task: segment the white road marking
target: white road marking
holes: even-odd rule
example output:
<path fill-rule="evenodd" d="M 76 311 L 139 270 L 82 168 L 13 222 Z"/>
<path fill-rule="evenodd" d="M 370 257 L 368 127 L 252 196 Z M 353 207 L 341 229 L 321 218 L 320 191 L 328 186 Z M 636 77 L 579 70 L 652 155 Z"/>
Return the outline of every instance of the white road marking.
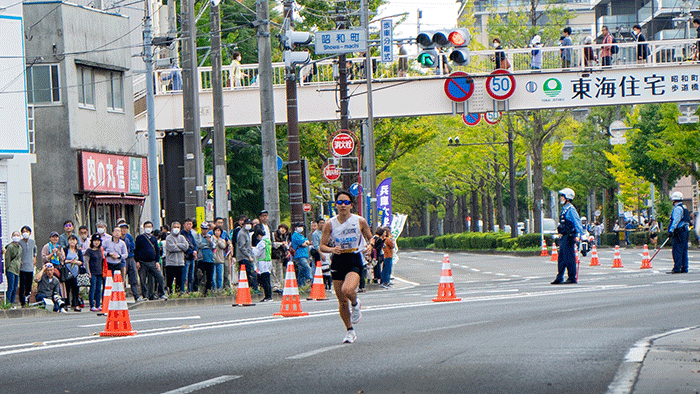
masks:
<path fill-rule="evenodd" d="M 447 330 L 460 328 L 470 326 L 482 324 L 490 323 L 490 321 L 476 321 L 478 322 L 473 322 L 462 324 L 449 326 L 445 326 L 428 329 L 417 331 L 420 333 L 425 333 L 443 330 Z"/>
<path fill-rule="evenodd" d="M 475 268 L 471 268 L 470 270 L 474 272 L 480 272 L 480 270 Z"/>
<path fill-rule="evenodd" d="M 207 380 L 197 383 L 173 390 L 163 393 L 164 394 L 187 394 L 223 383 L 240 378 L 242 376 L 232 375 L 224 375 L 219 377 Z"/>
<path fill-rule="evenodd" d="M 201 319 L 201 316 L 185 316 L 183 317 L 158 318 L 143 319 L 139 320 L 131 320 L 131 324 L 136 323 L 154 321 L 167 321 L 182 320 L 197 319 Z M 98 327 L 105 326 L 105 323 L 98 323 L 100 324 L 80 325 L 76 327 L 82 328 L 93 327 Z"/>
<path fill-rule="evenodd" d="M 404 283 L 414 286 L 420 286 L 420 283 L 409 281 L 399 277 L 397 277 L 396 276 L 392 278 L 395 280 Z"/>
<path fill-rule="evenodd" d="M 297 359 L 301 359 L 309 357 L 325 352 L 333 350 L 344 347 L 344 345 L 333 345 L 335 346 L 330 346 L 314 350 L 296 355 L 287 357 L 287 359 L 295 360 Z"/>
<path fill-rule="evenodd" d="M 495 273 L 496 276 L 506 276 L 506 274 L 502 273 Z"/>

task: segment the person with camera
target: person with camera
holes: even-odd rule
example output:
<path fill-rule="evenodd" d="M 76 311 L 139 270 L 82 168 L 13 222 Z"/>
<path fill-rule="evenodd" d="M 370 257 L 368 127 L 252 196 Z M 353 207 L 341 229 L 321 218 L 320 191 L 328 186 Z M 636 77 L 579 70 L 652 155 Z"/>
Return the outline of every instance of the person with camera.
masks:
<path fill-rule="evenodd" d="M 64 302 L 61 296 L 59 280 L 54 275 L 54 265 L 48 261 L 34 279 L 38 285 L 36 299 L 38 303 L 47 299 L 53 302 L 53 312 L 67 313 Z M 57 232 L 55 237 L 58 238 Z"/>
<path fill-rule="evenodd" d="M 565 188 L 559 191 L 560 203 L 563 205 L 560 217 L 560 223 L 557 229 L 559 234 L 561 234 L 558 261 L 558 273 L 555 279 L 551 284 L 577 284 L 577 272 L 575 252 L 575 246 L 578 242 L 580 236 L 583 232 L 581 220 L 575 208 L 571 203 L 575 196 L 574 191 L 569 188 Z M 563 278 L 565 270 L 568 272 L 568 278 L 564 283 Z"/>

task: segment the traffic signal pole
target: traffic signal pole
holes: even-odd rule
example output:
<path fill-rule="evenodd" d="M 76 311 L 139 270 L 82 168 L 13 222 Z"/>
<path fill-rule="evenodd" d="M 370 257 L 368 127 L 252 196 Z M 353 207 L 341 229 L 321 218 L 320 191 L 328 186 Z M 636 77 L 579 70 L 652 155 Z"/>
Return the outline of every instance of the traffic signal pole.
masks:
<path fill-rule="evenodd" d="M 285 78 L 286 82 L 288 145 L 288 170 L 289 196 L 291 212 L 291 222 L 293 226 L 295 222 L 304 222 L 302 181 L 301 172 L 300 150 L 298 117 L 297 94 L 295 64 L 291 63 L 286 66 L 286 73 Z M 285 21 L 284 26 L 287 32 L 291 31 L 293 26 L 293 0 L 285 0 L 284 5 L 284 15 Z"/>
<path fill-rule="evenodd" d="M 213 123 L 213 178 L 214 217 L 220 217 L 224 218 L 224 231 L 228 225 L 227 180 L 226 153 L 224 120 L 221 45 L 220 18 L 220 9 L 217 2 L 211 2 L 210 7 L 211 61 L 212 65 L 212 87 Z"/>
<path fill-rule="evenodd" d="M 371 52 L 368 44 L 365 59 L 365 66 L 367 81 L 367 110 L 368 114 L 365 133 L 362 134 L 365 138 L 366 152 L 364 158 L 368 178 L 366 182 L 369 188 L 364 194 L 370 194 L 370 202 L 369 207 L 372 227 L 378 227 L 376 205 L 377 198 L 376 191 L 377 186 L 376 181 L 375 141 L 373 123 L 373 103 L 372 86 L 373 72 L 371 56 Z M 361 7 L 362 17 L 367 38 L 369 39 L 369 5 L 367 0 L 361 0 Z"/>
<path fill-rule="evenodd" d="M 158 167 L 157 144 L 155 128 L 153 61 L 152 34 L 152 24 L 150 12 L 150 2 L 145 1 L 144 32 L 143 31 L 144 43 L 144 59 L 146 70 L 146 76 L 147 92 L 146 96 L 148 129 L 148 148 L 149 200 L 151 216 L 151 220 L 155 228 L 160 228 L 160 204 L 158 174 Z"/>

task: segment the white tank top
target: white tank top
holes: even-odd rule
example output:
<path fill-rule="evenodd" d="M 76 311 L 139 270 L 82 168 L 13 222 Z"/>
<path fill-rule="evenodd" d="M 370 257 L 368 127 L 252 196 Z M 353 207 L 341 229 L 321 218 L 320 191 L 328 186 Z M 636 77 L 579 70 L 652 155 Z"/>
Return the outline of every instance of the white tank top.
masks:
<path fill-rule="evenodd" d="M 364 238 L 360 226 L 360 215 L 353 214 L 342 224 L 338 221 L 337 216 L 330 219 L 330 223 L 332 227 L 331 236 L 335 246 L 339 246 L 342 250 L 342 253 L 361 253 L 365 248 Z"/>

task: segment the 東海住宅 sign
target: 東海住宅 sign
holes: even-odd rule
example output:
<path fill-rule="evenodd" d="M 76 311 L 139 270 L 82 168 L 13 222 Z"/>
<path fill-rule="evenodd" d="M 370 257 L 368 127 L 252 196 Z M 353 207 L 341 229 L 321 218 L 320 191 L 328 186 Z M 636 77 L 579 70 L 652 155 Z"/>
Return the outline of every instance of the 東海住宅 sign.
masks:
<path fill-rule="evenodd" d="M 344 30 L 320 31 L 315 33 L 315 54 L 334 54 L 345 53 L 362 52 L 366 51 L 367 45 L 366 32 L 360 28 L 355 30 Z"/>
<path fill-rule="evenodd" d="M 85 151 L 80 151 L 79 156 L 80 189 L 84 192 L 96 192 L 119 193 L 138 195 L 149 195 L 148 182 L 147 159 L 142 157 L 114 154 L 109 154 Z"/>

